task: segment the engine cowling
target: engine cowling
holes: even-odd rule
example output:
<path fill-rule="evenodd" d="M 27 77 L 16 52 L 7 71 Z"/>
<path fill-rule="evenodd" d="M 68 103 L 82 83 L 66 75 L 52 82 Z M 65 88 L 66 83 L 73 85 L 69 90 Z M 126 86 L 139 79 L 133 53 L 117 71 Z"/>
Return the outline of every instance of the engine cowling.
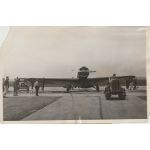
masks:
<path fill-rule="evenodd" d="M 86 67 L 83 67 L 79 68 L 79 70 L 77 76 L 79 79 L 87 79 L 89 75 L 89 69 Z"/>

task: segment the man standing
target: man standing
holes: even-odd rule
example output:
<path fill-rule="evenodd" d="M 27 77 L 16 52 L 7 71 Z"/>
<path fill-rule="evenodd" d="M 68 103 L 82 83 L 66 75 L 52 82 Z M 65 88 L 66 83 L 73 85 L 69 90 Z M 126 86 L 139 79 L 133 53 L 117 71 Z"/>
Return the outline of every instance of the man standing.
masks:
<path fill-rule="evenodd" d="M 131 81 L 130 84 L 130 88 L 128 89 L 133 90 L 133 81 Z"/>
<path fill-rule="evenodd" d="M 13 85 L 14 89 L 14 96 L 18 96 L 18 94 L 17 89 L 18 91 L 17 82 L 17 78 L 15 78 L 14 81 Z"/>
<path fill-rule="evenodd" d="M 27 93 L 29 93 L 30 86 L 30 82 L 28 81 L 26 81 Z"/>
<path fill-rule="evenodd" d="M 43 77 L 42 86 L 41 88 L 43 93 L 44 93 L 44 89 L 45 81 Z"/>
<path fill-rule="evenodd" d="M 19 87 L 19 78 L 17 76 L 16 81 L 16 89 L 17 87 L 16 91 L 18 95 Z"/>
<path fill-rule="evenodd" d="M 39 82 L 37 80 L 34 84 L 35 90 L 36 92 L 36 96 L 40 96 L 38 94 L 39 89 L 40 85 L 39 87 Z"/>
<path fill-rule="evenodd" d="M 137 84 L 137 80 L 134 76 L 133 81 L 133 90 L 136 90 Z"/>
<path fill-rule="evenodd" d="M 8 94 L 9 82 L 9 77 L 7 76 L 5 81 L 4 82 L 4 90 L 3 97 L 6 98 L 7 92 Z"/>
<path fill-rule="evenodd" d="M 35 80 L 31 79 L 31 93 L 33 93 L 34 81 Z"/>
<path fill-rule="evenodd" d="M 128 78 L 126 81 L 126 89 L 129 89 L 130 81 Z"/>
<path fill-rule="evenodd" d="M 5 79 L 4 77 L 2 82 L 3 86 L 3 93 L 4 91 L 4 85 Z"/>
<path fill-rule="evenodd" d="M 112 74 L 114 75 L 110 78 L 110 85 L 114 80 L 118 79 L 116 77 L 116 74 Z"/>

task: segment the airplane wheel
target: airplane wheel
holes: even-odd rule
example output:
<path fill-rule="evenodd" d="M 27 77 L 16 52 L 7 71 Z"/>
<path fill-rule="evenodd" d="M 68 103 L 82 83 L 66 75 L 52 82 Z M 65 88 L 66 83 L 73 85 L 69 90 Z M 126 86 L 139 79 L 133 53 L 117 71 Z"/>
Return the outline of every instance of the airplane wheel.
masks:
<path fill-rule="evenodd" d="M 98 91 L 100 91 L 99 86 L 97 83 L 96 87 L 96 91 L 100 92 Z"/>
<path fill-rule="evenodd" d="M 70 89 L 70 87 L 67 87 L 67 93 L 69 93 Z"/>
<path fill-rule="evenodd" d="M 112 94 L 108 93 L 106 94 L 105 95 L 106 99 L 109 100 L 111 96 L 111 95 Z"/>

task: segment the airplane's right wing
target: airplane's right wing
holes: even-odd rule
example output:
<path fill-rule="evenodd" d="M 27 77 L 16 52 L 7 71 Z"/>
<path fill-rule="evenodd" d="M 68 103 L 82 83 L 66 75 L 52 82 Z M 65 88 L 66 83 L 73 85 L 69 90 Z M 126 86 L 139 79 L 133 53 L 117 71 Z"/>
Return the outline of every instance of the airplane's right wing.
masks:
<path fill-rule="evenodd" d="M 99 84 L 99 86 L 104 86 L 110 81 L 111 77 L 101 77 L 99 78 L 90 78 L 86 79 L 88 80 L 88 82 L 95 84 Z M 122 82 L 124 83 L 126 80 L 131 80 L 136 76 L 129 75 L 131 76 L 119 76 L 115 77 L 117 78 Z"/>

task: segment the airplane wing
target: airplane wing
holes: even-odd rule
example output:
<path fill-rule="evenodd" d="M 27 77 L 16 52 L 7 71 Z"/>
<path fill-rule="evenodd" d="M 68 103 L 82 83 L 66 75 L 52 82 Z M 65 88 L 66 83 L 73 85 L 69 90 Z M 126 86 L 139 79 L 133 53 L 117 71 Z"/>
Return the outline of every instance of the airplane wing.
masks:
<path fill-rule="evenodd" d="M 90 82 L 92 82 L 96 84 L 96 83 L 100 85 L 101 86 L 102 86 L 106 85 L 109 81 L 111 77 L 101 77 L 99 78 L 88 78 L 87 80 Z M 115 77 L 117 78 L 123 83 L 127 80 L 129 80 L 135 77 L 136 76 L 129 75 L 131 76 L 119 76 Z"/>
<path fill-rule="evenodd" d="M 69 85 L 73 85 L 78 82 L 78 81 L 77 77 L 76 79 L 72 78 L 20 78 L 20 80 L 22 80 L 30 82 L 31 86 L 33 86 L 35 81 L 39 80 L 38 81 L 40 84 L 40 86 L 44 86 L 57 87 L 65 87 L 65 88 L 69 86 Z"/>
<path fill-rule="evenodd" d="M 109 77 L 101 77 L 99 78 L 88 78 L 87 80 L 90 84 L 94 84 L 94 85 L 98 84 L 100 86 L 106 85 L 109 81 Z"/>
<path fill-rule="evenodd" d="M 77 78 L 20 78 L 20 80 L 22 80 L 30 82 L 33 87 L 34 82 L 38 80 L 40 84 L 40 86 L 44 86 L 57 87 L 62 87 L 67 88 L 69 86 L 76 87 L 80 87 L 80 85 L 81 85 L 83 81 Z M 98 84 L 99 86 L 103 86 L 107 84 L 108 83 L 110 78 L 108 77 L 101 77 L 99 78 L 90 78 L 86 79 L 86 82 L 90 85 L 94 85 Z M 131 79 L 136 76 L 117 76 L 117 78 L 123 82 L 127 80 L 127 79 Z"/>

